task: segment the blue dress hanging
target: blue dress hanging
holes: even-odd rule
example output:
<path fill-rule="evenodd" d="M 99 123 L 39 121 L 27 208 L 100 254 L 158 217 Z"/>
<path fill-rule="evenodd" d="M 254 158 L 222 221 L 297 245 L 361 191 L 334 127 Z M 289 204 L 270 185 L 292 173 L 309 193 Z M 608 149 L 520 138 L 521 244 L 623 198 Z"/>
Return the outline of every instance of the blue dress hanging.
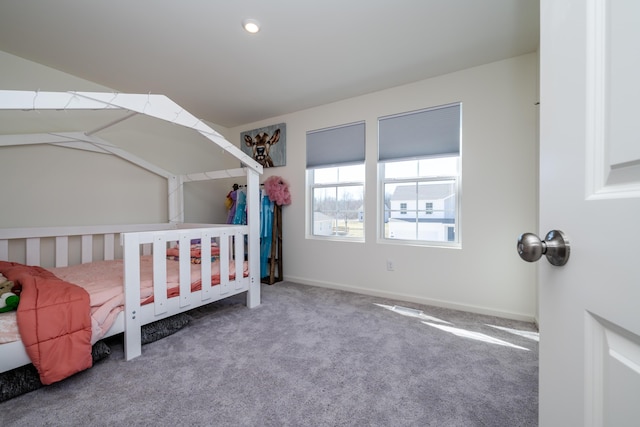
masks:
<path fill-rule="evenodd" d="M 260 255 L 260 265 L 261 277 L 266 277 L 268 274 L 268 260 L 271 248 L 274 203 L 270 201 L 268 196 L 265 194 L 262 198 L 260 217 L 260 234 L 261 238 Z"/>
<path fill-rule="evenodd" d="M 233 224 L 247 224 L 246 211 L 246 194 L 241 189 L 236 192 L 236 200 L 235 207 L 236 205 L 235 214 L 233 220 Z"/>

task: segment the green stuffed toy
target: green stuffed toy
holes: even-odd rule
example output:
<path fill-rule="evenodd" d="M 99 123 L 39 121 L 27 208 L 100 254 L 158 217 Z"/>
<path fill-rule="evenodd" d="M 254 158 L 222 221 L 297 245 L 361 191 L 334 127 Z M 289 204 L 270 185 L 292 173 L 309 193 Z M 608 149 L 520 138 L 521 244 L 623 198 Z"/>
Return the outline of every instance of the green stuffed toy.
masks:
<path fill-rule="evenodd" d="M 12 281 L 7 280 L 7 278 L 0 273 L 0 313 L 16 310 L 18 306 L 20 298 L 14 291 L 14 285 Z"/>

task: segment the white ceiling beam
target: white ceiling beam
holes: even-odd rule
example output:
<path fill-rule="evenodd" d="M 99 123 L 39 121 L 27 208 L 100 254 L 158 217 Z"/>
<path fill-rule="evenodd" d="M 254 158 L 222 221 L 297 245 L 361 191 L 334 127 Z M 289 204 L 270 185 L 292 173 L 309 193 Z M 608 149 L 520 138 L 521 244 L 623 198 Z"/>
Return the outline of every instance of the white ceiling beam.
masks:
<path fill-rule="evenodd" d="M 133 112 L 123 117 L 108 123 L 104 125 L 87 132 L 84 133 L 87 135 L 92 135 L 124 121 L 127 120 L 132 117 L 136 116 L 138 113 Z"/>
<path fill-rule="evenodd" d="M 34 134 L 24 134 L 0 135 L 0 146 L 14 146 L 27 145 L 50 144 L 62 143 L 66 142 L 75 141 L 76 137 L 70 137 L 69 134 L 63 133 L 58 134 L 48 133 L 38 133 Z"/>
<path fill-rule="evenodd" d="M 105 154 L 112 154 L 100 148 L 91 143 L 79 140 L 78 135 L 85 136 L 81 133 L 74 133 L 56 133 L 23 134 L 5 135 L 0 135 L 0 147 L 31 145 L 51 145 L 82 150 L 95 152 Z"/>
<path fill-rule="evenodd" d="M 52 92 L 0 90 L 0 110 L 45 110 L 50 109 L 61 110 L 122 109 L 132 111 L 182 126 L 196 131 L 228 152 L 236 157 L 246 166 L 261 174 L 263 170 L 261 165 L 201 120 L 197 118 L 164 95 L 146 94 L 133 94 L 90 92 Z"/>
<path fill-rule="evenodd" d="M 232 169 L 199 173 L 194 173 L 181 175 L 183 182 L 201 181 L 217 179 L 226 178 L 238 177 L 242 177 L 247 175 L 246 170 L 242 168 L 235 168 L 237 169 Z"/>

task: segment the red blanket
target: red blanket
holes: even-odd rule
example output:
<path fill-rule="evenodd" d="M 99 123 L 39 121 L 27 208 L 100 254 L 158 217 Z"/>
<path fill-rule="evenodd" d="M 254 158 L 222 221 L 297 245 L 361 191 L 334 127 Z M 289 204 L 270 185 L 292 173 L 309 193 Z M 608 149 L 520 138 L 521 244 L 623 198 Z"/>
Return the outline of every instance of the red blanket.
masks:
<path fill-rule="evenodd" d="M 92 331 L 90 313 L 89 294 L 82 288 L 60 279 L 48 271 L 40 267 L 0 261 L 0 272 L 9 279 L 22 286 L 17 314 L 18 326 L 22 341 L 33 364 L 37 368 L 42 384 L 51 384 L 92 366 L 91 345 L 91 337 Z"/>

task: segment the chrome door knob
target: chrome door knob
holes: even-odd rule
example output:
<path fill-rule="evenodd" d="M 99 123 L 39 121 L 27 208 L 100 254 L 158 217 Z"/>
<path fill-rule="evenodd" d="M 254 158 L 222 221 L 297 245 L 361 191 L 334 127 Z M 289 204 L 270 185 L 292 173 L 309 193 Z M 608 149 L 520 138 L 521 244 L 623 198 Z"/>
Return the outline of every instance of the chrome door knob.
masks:
<path fill-rule="evenodd" d="M 525 233 L 519 236 L 517 244 L 517 249 L 520 257 L 527 262 L 534 262 L 540 259 L 543 254 L 552 265 L 561 266 L 567 263 L 570 253 L 570 244 L 568 239 L 561 230 L 551 230 L 546 236 L 544 242 L 536 235 L 532 233 Z"/>

